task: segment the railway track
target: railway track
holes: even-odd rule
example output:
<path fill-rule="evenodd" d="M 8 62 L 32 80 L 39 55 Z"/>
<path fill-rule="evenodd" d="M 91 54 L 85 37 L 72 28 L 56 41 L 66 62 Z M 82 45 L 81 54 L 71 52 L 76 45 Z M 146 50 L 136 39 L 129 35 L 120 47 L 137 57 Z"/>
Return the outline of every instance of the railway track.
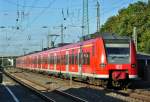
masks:
<path fill-rule="evenodd" d="M 112 97 L 116 97 L 117 94 L 118 96 L 117 98 L 123 97 L 128 99 L 125 100 L 128 101 L 131 99 L 135 99 L 137 102 L 137 100 L 143 102 L 143 101 L 146 102 L 150 102 L 150 96 L 149 91 L 143 90 L 133 89 L 119 90 L 109 89 L 102 87 L 89 84 L 85 83 L 82 83 L 83 86 L 86 86 L 86 88 L 89 88 L 98 90 L 102 91 L 102 90 L 107 93 L 113 93 L 112 96 Z M 56 89 L 51 90 L 50 88 L 46 87 L 45 87 L 42 85 L 40 85 L 40 84 L 33 81 L 33 82 L 32 81 L 27 79 L 27 80 L 32 82 L 32 83 L 35 83 L 42 87 L 46 88 L 45 89 L 45 92 L 50 92 L 50 91 L 54 94 L 60 94 L 64 96 L 72 98 L 72 96 L 74 97 L 74 95 L 72 95 L 69 94 L 69 96 L 60 91 Z M 75 97 L 74 99 L 73 97 L 74 101 L 86 102 L 85 101 L 87 100 L 80 99 L 82 98 Z M 64 80 L 66 83 L 69 82 L 68 80 Z M 57 78 L 57 80 L 61 80 L 63 79 Z M 82 82 L 78 82 L 76 83 L 80 83 Z M 20 77 L 19 75 L 18 77 Z"/>
<path fill-rule="evenodd" d="M 5 71 L 4 70 L 4 74 L 20 84 L 26 87 L 32 91 L 37 95 L 43 99 L 47 102 L 59 102 L 63 101 L 68 102 L 66 101 L 71 102 L 89 102 L 83 99 L 73 95 L 69 93 L 64 92 L 56 89 L 51 90 L 48 88 L 40 84 L 35 82 L 36 81 L 32 81 L 28 79 L 15 76 Z M 59 96 L 59 100 L 58 98 Z"/>
<path fill-rule="evenodd" d="M 118 89 L 109 89 L 104 87 L 91 84 L 87 83 L 84 83 L 86 87 L 87 86 L 89 88 L 100 90 L 104 90 L 106 92 L 111 92 L 117 94 L 121 96 L 132 98 L 139 101 L 150 102 L 150 90 L 148 91 L 144 90 L 132 89 L 126 89 L 122 90 Z M 80 81 L 75 81 L 78 82 Z"/>
<path fill-rule="evenodd" d="M 132 98 L 136 100 L 140 101 L 144 102 L 142 101 L 146 102 L 150 102 L 150 92 L 148 91 L 143 90 L 131 89 L 120 90 L 110 89 L 100 87 L 92 85 L 89 85 L 88 87 L 99 90 L 103 90 L 102 89 L 108 92 L 112 92 L 119 95 L 126 97 Z"/>
<path fill-rule="evenodd" d="M 150 93 L 148 91 L 144 90 L 130 89 L 131 90 L 127 90 L 126 92 L 129 97 L 133 98 L 147 102 L 150 102 Z"/>

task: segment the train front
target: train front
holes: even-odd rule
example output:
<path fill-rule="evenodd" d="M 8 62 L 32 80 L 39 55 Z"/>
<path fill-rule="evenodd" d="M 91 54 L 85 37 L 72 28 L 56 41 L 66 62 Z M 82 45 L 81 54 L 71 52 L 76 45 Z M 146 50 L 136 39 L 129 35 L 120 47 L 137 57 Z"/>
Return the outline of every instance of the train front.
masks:
<path fill-rule="evenodd" d="M 104 39 L 105 51 L 106 58 L 106 62 L 104 62 L 104 66 L 105 65 L 106 65 L 106 69 L 109 75 L 109 80 L 112 86 L 127 86 L 128 82 L 129 84 L 130 79 L 136 79 L 137 77 L 137 69 L 136 52 L 135 47 L 133 41 L 131 39 L 123 37 L 124 38 L 118 37 L 112 37 L 112 39 Z M 103 58 L 100 60 L 103 61 Z"/>

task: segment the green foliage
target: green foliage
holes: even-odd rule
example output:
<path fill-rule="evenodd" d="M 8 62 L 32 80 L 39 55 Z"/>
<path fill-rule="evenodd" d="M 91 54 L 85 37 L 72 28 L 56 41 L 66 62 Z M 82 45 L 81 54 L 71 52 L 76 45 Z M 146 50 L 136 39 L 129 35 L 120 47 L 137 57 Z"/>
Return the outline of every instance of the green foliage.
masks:
<path fill-rule="evenodd" d="M 131 37 L 133 33 L 133 28 L 136 27 L 137 27 L 138 44 L 138 51 L 149 53 L 150 53 L 150 3 L 147 4 L 139 1 L 139 2 L 132 4 L 131 4 L 126 8 L 121 8 L 123 9 L 119 10 L 118 15 L 110 17 L 104 25 L 102 25 L 101 32 L 107 32 L 116 33 L 120 35 L 124 35 L 129 36 Z"/>
<path fill-rule="evenodd" d="M 145 52 L 148 53 L 150 53 L 150 40 L 148 40 L 148 42 L 146 44 Z"/>

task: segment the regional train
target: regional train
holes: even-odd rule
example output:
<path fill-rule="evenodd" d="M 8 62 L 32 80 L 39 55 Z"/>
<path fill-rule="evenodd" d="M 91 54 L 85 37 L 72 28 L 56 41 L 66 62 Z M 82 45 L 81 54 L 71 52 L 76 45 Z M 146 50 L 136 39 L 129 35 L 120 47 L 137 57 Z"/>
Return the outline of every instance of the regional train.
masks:
<path fill-rule="evenodd" d="M 61 75 L 66 78 L 71 76 L 72 78 L 79 79 L 86 81 L 90 83 L 99 84 L 105 85 L 105 84 L 114 86 L 114 85 L 118 86 L 118 85 L 122 86 L 127 85 L 129 80 L 136 79 L 137 79 L 137 67 L 136 52 L 135 48 L 134 43 L 130 38 L 126 37 L 121 37 L 117 35 L 113 34 L 102 34 L 95 38 L 89 39 L 75 43 L 66 45 L 59 47 L 49 49 L 45 51 L 38 52 L 31 54 L 20 56 L 16 59 L 16 66 L 17 68 L 33 70 L 40 71 L 44 71 L 54 75 Z"/>

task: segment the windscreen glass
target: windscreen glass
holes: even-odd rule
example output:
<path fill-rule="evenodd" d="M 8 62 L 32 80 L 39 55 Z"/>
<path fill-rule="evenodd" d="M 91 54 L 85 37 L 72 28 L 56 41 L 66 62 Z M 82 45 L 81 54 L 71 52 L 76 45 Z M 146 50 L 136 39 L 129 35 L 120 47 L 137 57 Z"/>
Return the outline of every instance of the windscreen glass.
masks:
<path fill-rule="evenodd" d="M 105 44 L 107 56 L 108 63 L 118 63 L 122 64 L 125 63 L 129 63 L 129 55 L 130 55 L 129 51 L 130 53 L 129 44 Z"/>

